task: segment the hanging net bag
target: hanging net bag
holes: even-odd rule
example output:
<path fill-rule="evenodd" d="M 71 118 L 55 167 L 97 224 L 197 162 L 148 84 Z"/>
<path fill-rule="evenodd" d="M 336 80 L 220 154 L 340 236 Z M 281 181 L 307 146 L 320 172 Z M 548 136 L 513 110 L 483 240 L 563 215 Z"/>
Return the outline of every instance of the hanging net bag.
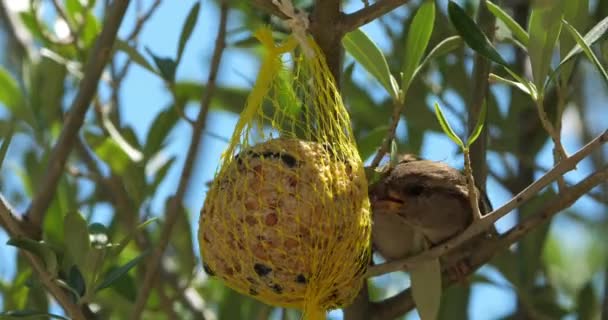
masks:
<path fill-rule="evenodd" d="M 198 234 L 204 267 L 207 273 L 218 276 L 231 288 L 269 304 L 303 310 L 305 319 L 325 319 L 325 311 L 350 304 L 360 289 L 370 257 L 371 222 L 366 180 L 361 159 L 357 151 L 348 115 L 322 53 L 311 38 L 290 36 L 280 44 L 275 44 L 270 29 L 263 28 L 254 33 L 265 49 L 265 56 L 258 77 L 238 122 L 202 209 Z"/>

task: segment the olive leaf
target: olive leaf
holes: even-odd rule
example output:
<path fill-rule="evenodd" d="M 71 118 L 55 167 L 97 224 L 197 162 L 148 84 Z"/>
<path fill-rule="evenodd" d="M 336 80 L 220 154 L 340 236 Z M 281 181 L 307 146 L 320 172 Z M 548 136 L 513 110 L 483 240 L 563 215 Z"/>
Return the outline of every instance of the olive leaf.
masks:
<path fill-rule="evenodd" d="M 412 267 L 409 271 L 411 282 L 411 288 L 414 301 L 419 314 L 422 320 L 436 320 L 439 312 L 442 289 L 441 278 L 441 269 L 438 257 L 430 260 L 423 261 Z"/>

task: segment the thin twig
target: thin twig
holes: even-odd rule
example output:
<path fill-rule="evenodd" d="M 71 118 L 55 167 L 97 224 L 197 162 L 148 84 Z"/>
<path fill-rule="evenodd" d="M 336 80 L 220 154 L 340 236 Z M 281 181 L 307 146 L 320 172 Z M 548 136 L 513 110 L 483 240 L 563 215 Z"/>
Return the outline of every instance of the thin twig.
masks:
<path fill-rule="evenodd" d="M 429 259 L 438 257 L 457 247 L 468 240 L 486 230 L 495 222 L 530 199 L 540 191 L 561 176 L 574 169 L 576 165 L 593 151 L 608 141 L 608 129 L 605 132 L 597 137 L 571 156 L 563 160 L 538 180 L 530 185 L 501 207 L 488 214 L 469 226 L 464 232 L 442 244 L 436 246 L 415 256 L 389 262 L 379 265 L 371 267 L 368 271 L 367 276 L 370 277 L 408 268 L 418 262 Z"/>
<path fill-rule="evenodd" d="M 397 128 L 400 120 L 403 107 L 403 103 L 395 101 L 393 111 L 391 123 L 388 130 L 386 135 L 381 145 L 371 163 L 369 167 L 373 169 L 377 168 L 381 161 L 389 150 L 391 143 L 395 138 Z"/>
<path fill-rule="evenodd" d="M 371 5 L 363 8 L 357 11 L 344 16 L 340 25 L 341 30 L 345 33 L 352 31 L 391 11 L 402 5 L 406 4 L 410 0 L 380 0 Z"/>
<path fill-rule="evenodd" d="M 110 61 L 110 86 L 112 90 L 110 98 L 114 112 L 111 114 L 112 118 L 116 123 L 120 123 L 121 118 L 120 115 L 120 92 L 122 87 L 122 83 L 126 77 L 130 68 L 134 62 L 130 59 L 126 60 L 120 69 L 117 68 L 116 61 Z M 139 35 L 145 24 L 157 10 L 162 0 L 156 0 L 145 12 L 141 13 L 141 1 L 136 2 L 137 19 L 134 27 L 126 38 L 127 42 L 132 43 L 133 47 L 137 49 Z"/>
<path fill-rule="evenodd" d="M 28 252 L 24 252 L 31 266 L 38 276 L 38 278 L 49 292 L 62 307 L 70 318 L 78 320 L 82 319 L 82 320 L 86 319 L 81 309 L 77 304 L 73 303 L 71 298 L 67 292 L 65 291 L 54 282 L 56 275 L 53 275 L 47 271 L 43 262 L 37 257 Z M 17 216 L 11 207 L 2 195 L 0 193 L 0 220 L 5 227 L 7 232 L 10 237 L 16 239 L 23 238 L 27 238 L 27 234 L 21 229 Z"/>
<path fill-rule="evenodd" d="M 507 232 L 501 237 L 477 242 L 478 247 L 471 249 L 472 254 L 469 259 L 469 264 L 466 274 L 462 277 L 467 277 L 473 273 L 481 266 L 490 261 L 497 253 L 523 238 L 526 235 L 540 225 L 545 223 L 556 214 L 569 207 L 578 199 L 590 191 L 590 190 L 608 179 L 608 168 L 605 168 L 592 174 L 571 188 L 566 189 L 566 191 L 555 197 L 538 212 L 530 215 L 519 224 Z M 410 288 L 392 297 L 378 302 L 373 303 L 374 315 L 373 320 L 384 320 L 393 319 L 402 315 L 411 310 L 415 307 L 412 297 Z M 455 283 L 455 279 L 450 279 L 444 275 L 443 279 L 444 287 L 447 287 Z"/>
<path fill-rule="evenodd" d="M 282 12 L 281 12 L 275 4 L 273 4 L 272 0 L 252 0 L 251 2 L 253 6 L 254 6 L 270 14 L 274 15 L 283 19 L 285 19 L 288 17 Z"/>
<path fill-rule="evenodd" d="M 167 212 L 167 217 L 166 222 L 161 232 L 160 240 L 147 264 L 147 268 L 142 287 L 139 292 L 132 314 L 132 319 L 140 319 L 153 285 L 153 280 L 158 271 L 161 258 L 168 243 L 174 226 L 179 216 L 179 211 L 190 180 L 200 145 L 202 134 L 205 128 L 207 115 L 209 110 L 210 104 L 215 88 L 215 82 L 225 47 L 227 21 L 229 5 L 227 0 L 221 2 L 219 29 L 215 44 L 214 52 L 212 57 L 210 74 L 207 83 L 207 87 L 201 98 L 201 107 L 193 129 L 192 138 L 184 164 L 177 191 L 171 200 Z"/>
<path fill-rule="evenodd" d="M 148 9 L 144 14 L 138 16 L 134 27 L 131 32 L 127 37 L 127 41 L 131 41 L 136 40 L 143 27 L 144 24 L 148 21 L 158 8 L 161 3 L 161 0 L 155 0 L 154 2 Z"/>
<path fill-rule="evenodd" d="M 54 196 L 60 178 L 63 172 L 68 157 L 78 136 L 78 132 L 83 123 L 85 115 L 97 90 L 97 86 L 103 70 L 111 55 L 112 49 L 118 30 L 130 1 L 123 0 L 114 2 L 103 25 L 103 30 L 98 38 L 85 66 L 84 78 L 80 84 L 80 88 L 69 110 L 64 127 L 56 144 L 52 150 L 46 174 L 40 184 L 40 191 L 33 200 L 25 218 L 36 228 L 40 228 L 47 209 Z"/>
<path fill-rule="evenodd" d="M 481 220 L 481 215 L 478 204 L 478 194 L 476 186 L 486 190 L 487 168 L 486 160 L 487 144 L 487 125 L 483 127 L 477 139 L 468 149 L 463 152 L 465 160 L 465 174 L 467 182 L 467 187 L 473 211 L 473 221 Z M 487 106 L 489 86 L 488 78 L 491 67 L 490 61 L 478 53 L 476 53 L 472 78 L 473 88 L 471 98 L 471 102 L 468 106 L 468 133 L 469 135 L 474 131 L 485 104 Z M 477 17 L 477 23 L 483 30 L 491 41 L 493 41 L 495 30 L 495 17 L 487 10 L 486 0 L 480 0 Z M 486 123 L 487 115 L 485 119 L 480 120 Z"/>

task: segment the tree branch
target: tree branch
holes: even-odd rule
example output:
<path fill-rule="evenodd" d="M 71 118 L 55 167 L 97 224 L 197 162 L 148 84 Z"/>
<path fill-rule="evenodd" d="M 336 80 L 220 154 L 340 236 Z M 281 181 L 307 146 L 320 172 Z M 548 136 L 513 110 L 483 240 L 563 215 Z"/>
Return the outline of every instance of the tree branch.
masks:
<path fill-rule="evenodd" d="M 25 251 L 24 253 L 32 268 L 38 276 L 38 278 L 49 292 L 62 307 L 68 316 L 73 319 L 80 320 L 86 319 L 81 309 L 77 304 L 73 303 L 71 298 L 66 291 L 65 291 L 54 282 L 56 275 L 53 275 L 47 271 L 43 262 L 37 257 Z M 11 207 L 2 195 L 0 193 L 0 221 L 5 228 L 8 234 L 12 239 L 27 238 L 28 236 L 21 228 L 17 216 Z"/>
<path fill-rule="evenodd" d="M 144 278 L 143 285 L 139 292 L 132 314 L 132 319 L 140 319 L 153 286 L 153 280 L 157 274 L 162 256 L 171 236 L 172 230 L 179 216 L 179 212 L 189 183 L 200 146 L 201 137 L 206 125 L 206 121 L 211 101 L 215 88 L 215 82 L 225 47 L 227 21 L 229 5 L 227 0 L 223 0 L 221 4 L 219 28 L 211 63 L 211 68 L 207 83 L 206 89 L 203 93 L 201 99 L 201 108 L 193 128 L 192 139 L 187 154 L 176 194 L 173 196 L 167 211 L 167 220 L 162 230 L 159 242 L 151 257 L 147 262 L 147 269 Z"/>
<path fill-rule="evenodd" d="M 492 226 L 494 222 L 501 218 L 530 199 L 544 188 L 566 173 L 574 169 L 578 163 L 596 149 L 608 141 L 608 129 L 605 132 L 597 137 L 571 156 L 561 161 L 557 165 L 538 180 L 530 185 L 501 207 L 488 214 L 469 226 L 464 232 L 442 244 L 436 246 L 415 256 L 389 262 L 372 267 L 368 271 L 367 276 L 370 277 L 408 268 L 421 261 L 441 256 Z"/>
<path fill-rule="evenodd" d="M 340 88 L 340 83 L 342 68 L 342 48 L 341 41 L 344 34 L 343 29 L 332 27 L 339 24 L 343 16 L 341 9 L 341 0 L 316 0 L 314 6 L 313 10 L 310 16 L 310 32 L 324 55 L 329 69 L 334 79 L 336 88 Z"/>
<path fill-rule="evenodd" d="M 471 275 L 480 267 L 488 262 L 500 251 L 520 240 L 531 231 L 550 220 L 556 214 L 569 207 L 578 199 L 595 187 L 608 179 L 608 167 L 603 169 L 592 174 L 577 184 L 554 198 L 540 211 L 527 217 L 519 224 L 511 229 L 500 237 L 478 242 L 476 248 L 471 249 L 472 253 L 468 260 L 469 264 L 465 277 Z M 382 301 L 373 303 L 373 320 L 389 320 L 400 316 L 413 309 L 415 305 L 409 288 L 398 294 Z M 448 287 L 456 282 L 446 277 L 444 272 L 443 279 L 444 287 Z"/>
<path fill-rule="evenodd" d="M 356 29 L 389 12 L 404 4 L 408 3 L 410 0 L 379 0 L 373 4 L 350 14 L 345 15 L 342 20 L 340 27 L 343 33 L 347 33 Z"/>
<path fill-rule="evenodd" d="M 39 192 L 33 200 L 24 220 L 28 221 L 41 233 L 40 229 L 47 209 L 53 198 L 60 178 L 63 172 L 68 157 L 78 136 L 78 132 L 83 123 L 85 115 L 94 96 L 103 70 L 111 55 L 112 49 L 118 30 L 130 1 L 126 0 L 118 0 L 113 2 L 105 21 L 101 32 L 89 57 L 84 69 L 84 76 L 77 94 L 71 106 L 65 121 L 64 127 L 58 140 L 51 152 L 49 163 L 46 174 L 40 184 Z"/>

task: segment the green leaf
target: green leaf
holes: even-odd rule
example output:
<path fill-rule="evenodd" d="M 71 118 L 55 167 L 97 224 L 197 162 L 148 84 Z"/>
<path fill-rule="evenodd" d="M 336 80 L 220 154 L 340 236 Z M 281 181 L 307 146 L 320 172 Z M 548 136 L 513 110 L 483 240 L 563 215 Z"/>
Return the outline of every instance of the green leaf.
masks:
<path fill-rule="evenodd" d="M 157 67 L 160 72 L 161 77 L 166 81 L 170 83 L 175 83 L 175 77 L 177 64 L 175 60 L 171 58 L 165 57 L 160 57 L 154 54 L 150 49 L 146 47 L 146 50 L 153 59 Z"/>
<path fill-rule="evenodd" d="M 487 1 L 486 3 L 488 9 L 495 17 L 503 22 L 509 29 L 513 35 L 516 40 L 517 40 L 526 47 L 528 46 L 529 42 L 529 36 L 527 32 L 510 16 L 505 12 L 497 5 L 491 2 Z M 576 2 L 575 0 L 570 2 Z"/>
<path fill-rule="evenodd" d="M 0 319 L 3 320 L 14 320 L 12 319 L 18 320 L 29 319 L 27 320 L 34 319 L 50 319 L 48 318 L 54 319 L 69 320 L 69 319 L 60 315 L 49 313 L 30 310 L 18 310 L 16 311 L 8 311 L 0 313 Z"/>
<path fill-rule="evenodd" d="M 375 169 L 370 167 L 365 167 L 364 169 L 366 176 L 367 181 L 370 186 L 377 182 L 381 178 L 382 174 Z"/>
<path fill-rule="evenodd" d="M 366 159 L 373 154 L 373 153 L 378 147 L 382 142 L 388 130 L 388 125 L 384 125 L 375 128 L 371 131 L 366 134 L 363 138 L 358 139 L 357 144 L 358 149 L 362 159 Z"/>
<path fill-rule="evenodd" d="M 564 20 L 563 19 L 563 23 L 568 31 L 572 36 L 588 57 L 596 67 L 601 74 L 607 85 L 608 83 L 608 74 L 606 70 L 588 45 L 585 40 L 571 24 Z"/>
<path fill-rule="evenodd" d="M 47 42 L 42 34 L 50 32 L 46 24 L 38 23 L 37 20 L 38 19 L 35 15 L 35 11 L 32 7 L 32 10 L 20 12 L 19 15 L 23 24 L 37 40 L 42 40 L 43 44 L 48 45 L 48 40 Z"/>
<path fill-rule="evenodd" d="M 486 120 L 487 106 L 487 101 L 484 100 L 482 107 L 475 126 L 474 129 L 471 134 L 467 140 L 467 148 L 471 146 L 478 138 L 482 131 Z"/>
<path fill-rule="evenodd" d="M 176 262 L 180 274 L 191 274 L 196 266 L 196 259 L 194 255 L 195 250 L 193 246 L 192 227 L 191 215 L 183 205 L 180 205 L 177 213 L 178 217 L 174 225 L 174 231 L 170 238 L 170 243 L 176 248 L 180 248 L 174 253 L 173 261 Z M 165 208 L 169 208 L 172 197 L 169 197 L 165 204 Z"/>
<path fill-rule="evenodd" d="M 0 146 L 0 169 L 2 168 L 3 162 L 7 153 L 13 136 L 15 132 L 14 131 L 14 125 L 12 121 L 8 128 L 8 132 L 4 133 L 3 136 L 2 142 Z"/>
<path fill-rule="evenodd" d="M 467 45 L 481 55 L 509 69 L 509 67 L 506 61 L 504 60 L 493 46 L 491 42 L 477 25 L 466 13 L 459 5 L 452 1 L 448 2 L 448 13 L 450 20 Z"/>
<path fill-rule="evenodd" d="M 198 0 L 191 8 L 182 28 L 179 40 L 178 48 L 176 57 L 177 65 L 181 60 L 184 49 L 187 42 L 191 36 L 193 30 L 197 22 L 201 4 Z"/>
<path fill-rule="evenodd" d="M 109 165 L 112 171 L 120 175 L 125 173 L 131 162 L 129 155 L 125 152 L 115 140 L 109 137 L 100 137 L 85 133 L 85 138 L 97 156 L 103 161 Z"/>
<path fill-rule="evenodd" d="M 593 286 L 593 282 L 589 281 L 578 293 L 577 302 L 576 306 L 577 306 L 578 319 L 599 319 L 600 315 L 598 311 L 601 309 L 598 306 L 598 300 L 594 292 Z"/>
<path fill-rule="evenodd" d="M 98 292 L 104 289 L 109 287 L 127 273 L 140 262 L 143 258 L 149 254 L 151 250 L 150 249 L 145 251 L 141 254 L 133 259 L 122 266 L 109 272 L 96 288 L 95 291 Z"/>
<path fill-rule="evenodd" d="M 168 172 L 172 167 L 177 157 L 172 156 L 164 163 L 153 172 L 151 173 L 154 177 L 151 183 L 147 185 L 149 194 L 154 194 L 158 190 L 158 186 L 163 182 Z"/>
<path fill-rule="evenodd" d="M 424 59 L 420 64 L 414 73 L 414 78 L 418 74 L 422 67 L 423 67 L 427 64 L 432 60 L 436 58 L 444 55 L 462 46 L 463 42 L 462 38 L 459 36 L 453 36 L 445 39 L 435 46 Z"/>
<path fill-rule="evenodd" d="M 435 18 L 435 6 L 434 1 L 429 1 L 427 0 L 420 6 L 415 15 L 409 29 L 406 42 L 405 51 L 405 60 L 402 69 L 402 77 L 401 88 L 403 97 L 406 95 L 416 70 L 417 69 L 427 47 L 433 30 Z"/>
<path fill-rule="evenodd" d="M 102 115 L 102 123 L 104 127 L 112 139 L 116 144 L 129 158 L 133 162 L 140 162 L 143 158 L 143 154 L 129 143 L 123 136 L 121 133 L 114 125 L 107 114 Z"/>
<path fill-rule="evenodd" d="M 67 17 L 70 21 L 71 23 L 76 24 L 78 20 L 82 19 L 82 13 L 84 12 L 85 8 L 79 0 L 65 0 L 64 2 L 65 12 L 67 13 Z"/>
<path fill-rule="evenodd" d="M 77 266 L 73 265 L 70 269 L 68 275 L 67 283 L 74 291 L 74 292 L 78 294 L 77 298 L 84 296 L 86 291 L 86 287 L 85 280 L 80 270 Z"/>
<path fill-rule="evenodd" d="M 360 28 L 345 35 L 342 42 L 347 52 L 371 74 L 387 91 L 393 99 L 397 99 L 399 95 L 398 92 L 398 88 L 394 86 L 386 59 L 383 53 L 376 45 Z"/>
<path fill-rule="evenodd" d="M 111 251 L 114 256 L 118 256 L 135 236 L 138 231 L 144 228 L 153 222 L 160 220 L 156 217 L 148 219 L 139 225 L 138 225 L 134 231 L 121 240 L 117 246 Z"/>
<path fill-rule="evenodd" d="M 423 261 L 413 267 L 409 270 L 411 282 L 412 296 L 421 319 L 428 320 L 436 319 L 439 312 L 442 288 L 441 279 L 441 269 L 439 259 L 435 258 L 430 260 Z"/>
<path fill-rule="evenodd" d="M 532 10 L 529 23 L 528 31 L 530 35 L 530 40 L 527 46 L 531 64 L 534 83 L 541 96 L 543 95 L 545 85 L 550 68 L 551 58 L 556 45 L 561 29 L 561 22 L 562 10 L 561 1 L 555 1 L 552 6 L 537 7 Z"/>
<path fill-rule="evenodd" d="M 17 82 L 11 75 L 7 70 L 0 66 L 0 103 L 4 105 L 9 111 L 15 111 L 21 107 L 23 99 L 22 93 Z"/>
<path fill-rule="evenodd" d="M 526 85 L 521 83 L 521 82 L 514 81 L 503 78 L 495 74 L 491 73 L 490 75 L 489 73 L 489 78 L 491 81 L 495 81 L 503 83 L 514 87 L 527 94 L 528 95 L 532 96 L 532 94 L 530 90 Z"/>
<path fill-rule="evenodd" d="M 608 17 L 605 17 L 588 32 L 584 37 L 584 42 L 589 46 L 593 45 L 597 41 L 608 31 Z M 577 54 L 582 52 L 583 48 L 577 44 L 566 56 L 560 63 L 560 65 L 564 63 L 570 59 Z"/>
<path fill-rule="evenodd" d="M 449 123 L 445 117 L 438 103 L 435 103 L 434 107 L 435 113 L 435 114 L 440 125 L 445 134 L 453 141 L 463 149 L 465 148 L 465 147 L 462 141 L 454 132 Z"/>
<path fill-rule="evenodd" d="M 390 152 L 390 166 L 393 167 L 397 165 L 399 161 L 398 146 L 395 138 L 394 137 L 391 141 Z"/>
<path fill-rule="evenodd" d="M 56 275 L 58 270 L 58 264 L 57 257 L 55 253 L 51 247 L 47 244 L 43 242 L 38 242 L 28 238 L 12 238 L 6 244 L 22 249 L 31 253 L 41 259 L 45 263 L 45 267 L 48 272 L 52 275 Z"/>
<path fill-rule="evenodd" d="M 572 24 L 577 30 L 581 30 L 585 29 L 588 21 L 589 7 L 589 1 L 564 1 L 564 19 Z M 559 40 L 560 56 L 562 59 L 566 57 L 569 51 L 576 46 L 576 42 L 568 33 L 562 33 Z M 560 83 L 562 87 L 567 87 L 573 70 L 575 66 L 573 62 L 571 62 L 561 67 L 560 74 Z"/>
<path fill-rule="evenodd" d="M 87 221 L 76 211 L 71 211 L 66 214 L 64 220 L 64 236 L 65 246 L 68 254 L 79 268 L 85 268 L 86 264 L 87 255 L 90 248 L 90 242 Z"/>
<path fill-rule="evenodd" d="M 143 153 L 145 158 L 149 159 L 161 149 L 169 134 L 176 124 L 179 119 L 179 115 L 173 106 L 169 106 L 169 107 L 159 112 L 151 125 L 146 138 L 146 142 L 144 145 Z"/>
<path fill-rule="evenodd" d="M 126 42 L 120 39 L 116 39 L 115 44 L 115 48 L 127 54 L 130 59 L 138 65 L 151 72 L 154 74 L 161 76 L 160 75 L 159 71 L 154 68 L 147 60 L 143 55 L 138 52 L 135 48 L 131 46 Z"/>
<path fill-rule="evenodd" d="M 214 95 L 211 106 L 212 109 L 217 110 L 223 110 L 239 114 L 242 110 L 246 102 L 249 92 L 243 88 L 219 86 L 215 88 Z M 173 88 L 178 103 L 193 102 L 200 102 L 201 94 L 206 90 L 206 86 L 196 82 L 184 81 L 176 82 Z"/>
<path fill-rule="evenodd" d="M 132 303 L 136 302 L 138 285 L 135 280 L 134 277 L 129 274 L 122 275 L 122 277 L 112 284 L 112 290 Z M 112 271 L 118 268 L 115 268 L 110 270 Z"/>

